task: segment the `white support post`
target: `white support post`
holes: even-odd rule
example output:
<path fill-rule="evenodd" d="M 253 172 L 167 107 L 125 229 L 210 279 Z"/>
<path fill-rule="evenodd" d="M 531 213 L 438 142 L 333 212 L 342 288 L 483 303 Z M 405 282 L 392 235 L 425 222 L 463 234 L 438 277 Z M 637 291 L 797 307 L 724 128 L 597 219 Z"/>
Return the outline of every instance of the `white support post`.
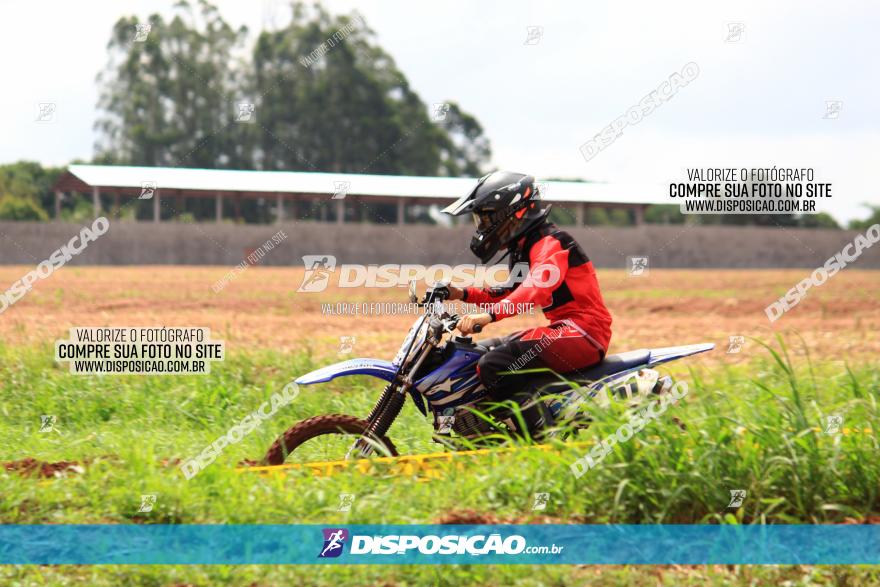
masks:
<path fill-rule="evenodd" d="M 220 223 L 222 222 L 223 208 L 223 197 L 220 191 L 215 193 L 215 222 Z"/>
<path fill-rule="evenodd" d="M 92 190 L 93 206 L 94 214 L 96 218 L 101 215 L 101 211 L 100 190 L 96 185 Z"/>
<path fill-rule="evenodd" d="M 405 198 L 398 198 L 397 203 L 396 224 L 401 225 L 405 223 Z"/>
<path fill-rule="evenodd" d="M 61 201 L 63 197 L 63 193 L 59 190 L 56 190 L 54 194 L 55 194 L 54 205 L 54 217 L 56 221 L 60 221 L 61 213 Z"/>
<path fill-rule="evenodd" d="M 276 224 L 280 223 L 284 221 L 284 208 L 283 197 L 281 193 L 278 193 L 276 197 L 276 205 L 277 209 L 276 218 Z"/>
<path fill-rule="evenodd" d="M 578 227 L 584 226 L 586 218 L 586 203 L 582 203 L 577 204 L 576 217 L 576 223 Z"/>
<path fill-rule="evenodd" d="M 160 193 L 158 188 L 155 188 L 153 195 L 153 222 L 156 223 L 160 222 Z"/>
<path fill-rule="evenodd" d="M 645 205 L 637 205 L 634 209 L 634 223 L 636 226 L 640 226 L 644 224 Z"/>

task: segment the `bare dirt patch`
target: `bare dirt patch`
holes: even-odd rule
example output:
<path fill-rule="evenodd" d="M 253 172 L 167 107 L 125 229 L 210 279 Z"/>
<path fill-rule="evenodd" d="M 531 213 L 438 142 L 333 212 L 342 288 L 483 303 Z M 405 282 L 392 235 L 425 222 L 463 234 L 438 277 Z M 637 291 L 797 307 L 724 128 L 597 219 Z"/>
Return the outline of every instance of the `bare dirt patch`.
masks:
<path fill-rule="evenodd" d="M 31 457 L 16 461 L 5 462 L 3 466 L 6 471 L 17 472 L 23 476 L 49 478 L 63 476 L 71 473 L 80 474 L 84 473 L 84 468 L 78 461 L 67 461 L 47 462 L 37 460 Z"/>
<path fill-rule="evenodd" d="M 322 310 L 322 303 L 406 302 L 406 289 L 344 289 L 331 285 L 322 293 L 297 293 L 304 273 L 303 268 L 267 268 L 250 266 L 216 294 L 211 288 L 232 268 L 222 267 L 66 267 L 36 287 L 0 316 L 0 342 L 8 344 L 51 344 L 67 335 L 70 327 L 95 326 L 210 326 L 214 337 L 225 340 L 229 352 L 264 349 L 292 352 L 310 350 L 320 357 L 392 356 L 414 315 L 331 315 Z M 760 351 L 756 344 L 748 342 L 740 354 L 726 354 L 729 336 L 740 335 L 770 341 L 776 332 L 802 337 L 814 359 L 838 361 L 880 356 L 880 272 L 846 269 L 810 293 L 798 306 L 771 325 L 763 309 L 808 274 L 807 270 L 651 270 L 647 276 L 631 277 L 621 270 L 599 270 L 604 296 L 614 318 L 611 352 L 697 342 L 715 342 L 720 348 L 698 360 L 712 362 L 740 362 Z M 539 311 L 536 315 L 513 318 L 485 329 L 484 338 L 545 322 Z M 7 287 L 31 268 L 8 266 L 0 267 L 0 288 Z M 339 354 L 342 336 L 355 337 L 352 354 Z"/>

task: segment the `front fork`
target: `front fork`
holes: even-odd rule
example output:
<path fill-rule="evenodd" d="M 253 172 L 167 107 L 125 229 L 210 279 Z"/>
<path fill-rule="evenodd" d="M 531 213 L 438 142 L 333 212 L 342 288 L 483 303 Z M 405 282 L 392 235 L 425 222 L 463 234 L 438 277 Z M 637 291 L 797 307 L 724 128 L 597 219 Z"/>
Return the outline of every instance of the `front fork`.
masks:
<path fill-rule="evenodd" d="M 387 386 L 384 389 L 377 402 L 372 409 L 370 413 L 366 418 L 367 422 L 372 423 L 385 407 L 390 399 L 394 392 L 394 389 L 400 380 L 396 377 L 393 381 L 389 382 Z"/>
<path fill-rule="evenodd" d="M 433 340 L 428 342 L 405 377 L 399 373 L 385 388 L 367 418 L 369 426 L 362 436 L 357 439 L 346 455 L 346 460 L 353 457 L 366 458 L 372 454 L 375 443 L 380 442 L 398 416 L 405 402 L 406 396 L 413 384 L 413 374 L 417 372 L 436 344 Z"/>

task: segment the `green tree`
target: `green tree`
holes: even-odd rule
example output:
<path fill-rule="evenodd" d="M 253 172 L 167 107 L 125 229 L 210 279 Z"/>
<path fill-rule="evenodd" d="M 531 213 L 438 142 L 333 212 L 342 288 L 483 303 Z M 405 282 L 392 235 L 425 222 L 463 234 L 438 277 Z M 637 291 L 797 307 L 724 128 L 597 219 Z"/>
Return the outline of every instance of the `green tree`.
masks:
<path fill-rule="evenodd" d="M 841 227 L 837 221 L 829 214 L 824 212 L 821 212 L 817 214 L 805 214 L 798 218 L 798 226 L 808 228 L 821 228 L 840 229 Z"/>
<path fill-rule="evenodd" d="M 374 41 L 374 34 L 358 14 L 334 16 L 318 5 L 308 8 L 298 1 L 291 4 L 290 22 L 281 30 L 261 32 L 249 54 L 244 51 L 246 29 L 233 30 L 207 0 L 199 0 L 195 10 L 186 2 L 179 2 L 170 21 L 155 13 L 144 23 L 131 16 L 117 21 L 108 48 L 111 57 L 106 70 L 99 77 L 102 89 L 99 105 L 103 113 L 97 125 L 100 134 L 95 160 L 107 164 L 426 175 L 480 175 L 490 155 L 489 143 L 477 119 L 449 101 L 441 118 L 434 117 L 386 52 Z M 258 202 L 248 201 L 241 204 L 244 218 L 260 215 Z M 239 103 L 254 106 L 247 123 L 237 119 Z M 138 24 L 151 26 L 143 42 L 133 41 Z"/>
<path fill-rule="evenodd" d="M 683 224 L 685 221 L 685 215 L 681 213 L 679 204 L 661 204 L 648 206 L 645 211 L 645 222 L 659 224 Z"/>
<path fill-rule="evenodd" d="M 104 113 L 95 126 L 101 133 L 96 149 L 96 160 L 106 163 L 214 168 L 243 166 L 246 162 L 239 159 L 243 152 L 239 147 L 245 127 L 234 122 L 235 99 L 233 90 L 236 86 L 238 70 L 235 66 L 234 52 L 243 42 L 246 29 L 233 30 L 222 18 L 216 8 L 204 0 L 199 0 L 195 10 L 186 0 L 176 4 L 174 17 L 167 23 L 160 14 L 152 14 L 144 24 L 135 17 L 121 18 L 115 25 L 107 48 L 110 58 L 107 69 L 97 77 L 102 89 L 99 104 Z M 149 25 L 149 30 L 143 39 L 136 39 L 137 25 Z"/>
<path fill-rule="evenodd" d="M 490 156 L 489 144 L 478 121 L 453 102 L 448 102 L 437 117 L 412 89 L 390 55 L 373 41 L 374 34 L 359 14 L 333 16 L 317 4 L 310 10 L 301 3 L 293 3 L 290 23 L 280 30 L 260 33 L 253 52 L 253 93 L 258 96 L 257 113 L 261 131 L 257 150 L 258 166 L 263 169 L 290 169 L 337 172 L 431 175 L 479 175 Z"/>
<path fill-rule="evenodd" d="M 869 217 L 863 220 L 853 220 L 849 222 L 849 229 L 862 230 L 874 225 L 880 223 L 880 206 L 876 205 L 866 204 L 864 205 L 872 211 Z"/>
<path fill-rule="evenodd" d="M 9 220 L 20 221 L 25 220 L 44 221 L 48 220 L 48 216 L 44 209 L 39 206 L 33 199 L 7 194 L 0 196 L 0 220 Z"/>
<path fill-rule="evenodd" d="M 481 175 L 491 156 L 491 149 L 489 141 L 476 118 L 461 110 L 458 104 L 454 102 L 448 102 L 440 125 L 446 130 L 446 135 L 440 145 L 440 150 L 443 169 L 441 174 L 452 176 L 460 175 L 477 177 Z"/>
<path fill-rule="evenodd" d="M 54 205 L 54 195 L 51 189 L 54 183 L 63 171 L 63 168 L 49 167 L 43 167 L 39 163 L 31 161 L 20 161 L 15 163 L 0 165 L 0 195 L 9 195 L 32 202 L 44 211 L 52 210 Z"/>

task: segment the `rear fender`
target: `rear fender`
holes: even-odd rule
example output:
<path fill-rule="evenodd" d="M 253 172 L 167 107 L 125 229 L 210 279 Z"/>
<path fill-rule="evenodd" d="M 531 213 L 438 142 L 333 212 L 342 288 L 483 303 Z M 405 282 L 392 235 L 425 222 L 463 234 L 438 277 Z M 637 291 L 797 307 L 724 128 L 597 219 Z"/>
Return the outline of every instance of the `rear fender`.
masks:
<path fill-rule="evenodd" d="M 715 348 L 715 344 L 711 343 L 702 343 L 672 347 L 656 348 L 650 350 L 650 359 L 648 363 L 649 366 L 657 365 L 689 356 L 709 351 Z"/>
<path fill-rule="evenodd" d="M 341 376 L 358 375 L 367 375 L 391 382 L 397 374 L 398 367 L 387 361 L 373 358 L 357 358 L 330 365 L 298 377 L 294 382 L 299 385 L 307 385 L 327 382 Z"/>

